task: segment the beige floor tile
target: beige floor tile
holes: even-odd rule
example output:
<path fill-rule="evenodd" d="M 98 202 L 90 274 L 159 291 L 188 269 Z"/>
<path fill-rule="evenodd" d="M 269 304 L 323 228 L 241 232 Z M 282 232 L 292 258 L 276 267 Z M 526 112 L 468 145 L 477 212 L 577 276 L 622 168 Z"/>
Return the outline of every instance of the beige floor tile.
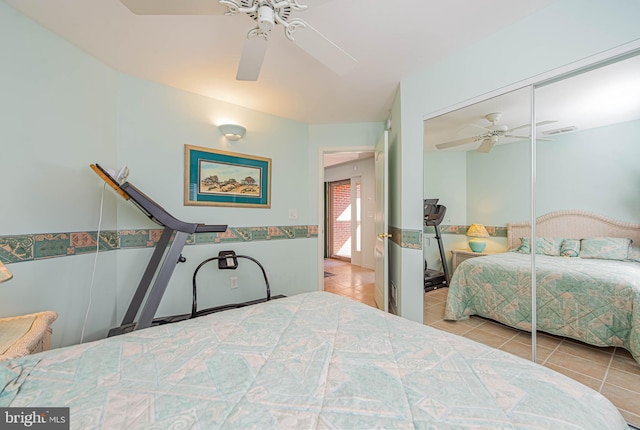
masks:
<path fill-rule="evenodd" d="M 544 366 L 555 371 L 571 378 L 591 388 L 596 391 L 599 391 L 601 384 L 601 379 L 596 378 L 568 369 L 564 367 L 553 365 L 555 364 L 546 363 Z"/>
<path fill-rule="evenodd" d="M 509 341 L 509 338 L 493 333 L 489 331 L 484 331 L 479 328 L 475 328 L 464 334 L 464 337 L 493 347 L 498 348 Z"/>
<path fill-rule="evenodd" d="M 453 334 L 462 335 L 474 329 L 475 328 L 460 323 L 462 322 L 456 322 L 450 321 L 442 320 L 432 324 L 431 326 Z"/>
<path fill-rule="evenodd" d="M 631 373 L 616 369 L 617 368 L 609 368 L 605 381 L 606 384 L 614 385 L 619 387 L 624 388 L 637 393 L 640 402 L 640 373 Z"/>
<path fill-rule="evenodd" d="M 624 419 L 629 423 L 637 427 L 640 427 L 640 415 L 634 414 L 633 414 L 622 409 L 619 409 L 620 412 Z"/>
<path fill-rule="evenodd" d="M 634 392 L 629 390 L 605 383 L 601 391 L 602 394 L 606 397 L 618 408 L 626 411 L 632 414 L 640 415 L 640 393 Z"/>
<path fill-rule="evenodd" d="M 613 349 L 592 347 L 584 344 L 573 341 L 564 341 L 558 346 L 557 351 L 566 353 L 599 363 L 605 366 L 608 366 L 612 358 Z"/>
<path fill-rule="evenodd" d="M 573 355 L 558 351 L 554 351 L 548 359 L 545 364 L 558 366 L 580 373 L 584 375 L 588 375 L 599 380 L 603 379 L 607 370 L 607 366 L 596 362 Z"/>
<path fill-rule="evenodd" d="M 515 340 L 510 340 L 499 348 L 500 349 L 518 356 L 523 358 L 531 360 L 532 356 L 532 350 L 531 345 L 527 345 L 523 343 L 519 342 Z M 540 346 L 537 346 L 536 351 L 536 363 L 542 364 L 549 356 L 554 350 Z"/>
<path fill-rule="evenodd" d="M 622 355 L 618 355 L 619 347 L 615 354 L 611 363 L 611 367 L 617 369 L 625 371 L 631 373 L 636 374 L 640 374 L 640 364 L 634 360 L 631 356 Z"/>

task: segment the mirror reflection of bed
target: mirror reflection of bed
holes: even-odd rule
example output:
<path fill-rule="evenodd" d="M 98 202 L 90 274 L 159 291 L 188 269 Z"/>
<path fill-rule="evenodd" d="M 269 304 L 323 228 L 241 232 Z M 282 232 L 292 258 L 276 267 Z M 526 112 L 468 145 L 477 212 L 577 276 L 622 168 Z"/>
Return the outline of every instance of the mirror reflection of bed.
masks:
<path fill-rule="evenodd" d="M 536 224 L 537 237 L 570 238 L 575 233 L 576 239 L 610 237 L 621 240 L 608 243 L 606 249 L 615 253 L 601 258 L 604 244 L 588 243 L 587 254 L 594 258 L 574 258 L 573 263 L 591 263 L 596 268 L 572 267 L 575 273 L 544 272 L 548 260 L 562 268 L 570 258 L 536 254 L 537 289 L 537 311 L 536 361 L 601 392 L 617 406 L 629 423 L 640 426 L 640 366 L 629 350 L 640 359 L 640 335 L 631 328 L 623 328 L 640 310 L 640 288 L 640 262 L 629 261 L 640 245 L 640 168 L 635 160 L 640 159 L 640 107 L 632 102 L 640 99 L 640 57 L 636 56 L 535 88 L 535 112 L 537 136 L 545 138 L 536 142 L 535 217 L 542 220 L 547 214 L 569 210 L 595 215 L 564 220 L 551 229 L 543 224 Z M 471 253 L 464 232 L 471 223 L 481 223 L 488 227 L 487 251 L 491 254 L 500 254 L 519 245 L 526 232 L 521 231 L 508 238 L 507 225 L 531 221 L 531 146 L 528 140 L 503 140 L 484 153 L 476 151 L 483 141 L 470 142 L 457 147 L 441 150 L 434 148 L 437 143 L 456 141 L 486 132 L 488 112 L 502 112 L 500 121 L 510 127 L 518 126 L 531 118 L 531 89 L 525 88 L 425 120 L 425 198 L 436 194 L 448 209 L 442 230 L 450 266 L 453 249 Z M 530 359 L 532 355 L 532 340 L 526 322 L 532 315 L 519 315 L 517 305 L 460 320 L 444 320 L 448 294 L 459 295 L 475 281 L 485 286 L 480 301 L 493 306 L 499 299 L 493 284 L 477 274 L 486 270 L 483 263 L 499 256 L 472 256 L 468 261 L 463 261 L 454 272 L 450 288 L 425 293 L 424 323 Z M 554 277 L 556 285 L 570 277 L 584 288 L 552 294 L 541 282 Z M 438 262 L 431 237 L 424 233 L 424 257 Z M 613 279 L 614 286 L 590 289 L 598 276 Z M 615 255 L 616 244 L 623 249 L 627 238 L 632 239 L 631 253 Z M 545 313 L 553 302 L 564 304 L 553 317 Z M 580 294 L 595 309 L 581 308 L 575 296 Z M 524 259 L 530 268 L 531 254 L 508 253 L 512 257 Z M 519 135 L 529 136 L 530 127 L 517 129 Z M 505 284 L 515 285 L 520 272 L 508 282 L 500 275 Z M 456 306 L 452 299 L 449 306 L 452 318 Z M 615 230 L 618 223 L 628 226 L 628 230 Z M 456 278 L 467 278 L 462 289 Z M 591 270 L 591 278 L 578 280 Z M 603 303 L 608 301 L 614 306 L 607 310 Z M 564 324 L 573 318 L 581 324 Z M 470 309 L 470 302 L 458 306 Z"/>

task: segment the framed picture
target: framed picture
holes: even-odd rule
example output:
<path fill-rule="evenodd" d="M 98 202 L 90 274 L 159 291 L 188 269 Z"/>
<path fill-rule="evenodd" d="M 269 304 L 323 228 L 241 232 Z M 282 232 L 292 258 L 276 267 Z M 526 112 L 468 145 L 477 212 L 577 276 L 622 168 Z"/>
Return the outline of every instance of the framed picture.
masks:
<path fill-rule="evenodd" d="M 224 206 L 266 208 L 270 208 L 271 164 L 271 159 L 211 149 L 189 145 L 185 145 L 185 166 L 184 205 Z"/>

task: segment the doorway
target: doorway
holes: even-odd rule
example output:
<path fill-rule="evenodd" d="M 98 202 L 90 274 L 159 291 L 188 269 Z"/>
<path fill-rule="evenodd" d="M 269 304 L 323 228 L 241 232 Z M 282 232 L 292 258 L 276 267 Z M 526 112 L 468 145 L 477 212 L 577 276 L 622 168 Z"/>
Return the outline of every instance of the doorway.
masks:
<path fill-rule="evenodd" d="M 374 213 L 375 209 L 375 167 L 372 148 L 341 148 L 334 151 L 323 149 L 320 155 L 321 165 L 319 184 L 321 188 L 319 206 L 321 215 L 319 237 L 320 274 L 324 273 L 319 282 L 320 288 L 338 294 L 369 304 L 374 304 L 374 271 L 375 267 L 373 250 L 375 242 Z"/>

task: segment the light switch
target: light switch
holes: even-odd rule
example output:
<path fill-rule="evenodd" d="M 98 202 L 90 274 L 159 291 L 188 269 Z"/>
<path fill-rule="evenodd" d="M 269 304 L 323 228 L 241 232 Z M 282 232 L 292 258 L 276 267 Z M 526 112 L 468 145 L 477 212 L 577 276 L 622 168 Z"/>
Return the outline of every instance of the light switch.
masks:
<path fill-rule="evenodd" d="M 298 218 L 297 209 L 289 209 L 289 214 L 288 218 L 291 220 L 295 220 Z"/>

